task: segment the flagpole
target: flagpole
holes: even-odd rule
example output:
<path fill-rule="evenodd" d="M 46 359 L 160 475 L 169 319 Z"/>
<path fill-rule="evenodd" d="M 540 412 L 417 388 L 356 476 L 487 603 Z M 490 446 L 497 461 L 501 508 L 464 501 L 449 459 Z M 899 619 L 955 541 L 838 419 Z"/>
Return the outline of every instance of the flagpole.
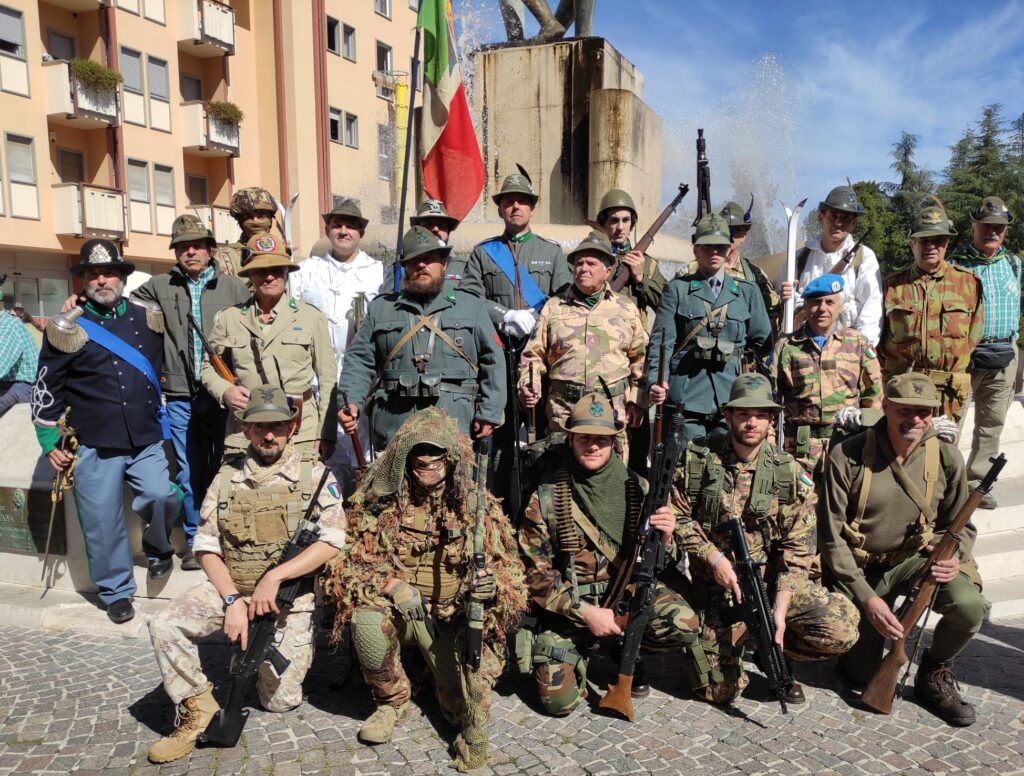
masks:
<path fill-rule="evenodd" d="M 419 53 L 421 30 L 418 17 L 419 3 L 417 3 L 417 19 L 411 63 L 408 115 L 406 130 L 404 163 L 401 173 L 402 177 L 399 204 L 395 261 L 393 269 L 393 291 L 397 293 L 400 287 L 403 230 L 406 200 L 408 188 L 408 173 L 413 131 L 415 98 L 418 83 Z"/>

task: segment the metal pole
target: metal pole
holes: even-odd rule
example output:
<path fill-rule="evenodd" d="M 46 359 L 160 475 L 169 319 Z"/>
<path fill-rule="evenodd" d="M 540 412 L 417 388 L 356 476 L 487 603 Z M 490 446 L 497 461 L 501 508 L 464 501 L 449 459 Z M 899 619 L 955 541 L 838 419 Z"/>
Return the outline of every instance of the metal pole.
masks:
<path fill-rule="evenodd" d="M 414 47 L 411 59 L 409 101 L 405 143 L 405 159 L 401 173 L 402 177 L 399 204 L 395 260 L 393 271 L 394 277 L 393 288 L 394 292 L 398 292 L 400 285 L 403 229 L 405 214 L 405 206 L 408 187 L 408 164 L 411 153 L 412 134 L 415 99 L 418 80 L 420 39 L 421 33 L 420 28 L 417 23 L 414 41 Z"/>

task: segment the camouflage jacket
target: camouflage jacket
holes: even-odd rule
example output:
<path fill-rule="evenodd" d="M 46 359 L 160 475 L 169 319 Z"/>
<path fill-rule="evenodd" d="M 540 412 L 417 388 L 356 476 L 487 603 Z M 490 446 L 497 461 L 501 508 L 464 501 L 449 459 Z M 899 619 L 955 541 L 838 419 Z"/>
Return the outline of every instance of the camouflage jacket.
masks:
<path fill-rule="evenodd" d="M 751 556 L 757 562 L 771 562 L 768 573 L 777 572 L 777 590 L 792 591 L 807 579 L 816 551 L 816 525 L 814 493 L 810 477 L 787 455 L 780 453 L 774 445 L 766 441 L 759 456 L 747 462 L 738 461 L 731 444 L 721 436 L 713 450 L 706 449 L 703 438 L 690 443 L 686 455 L 686 464 L 677 469 L 670 504 L 679 521 L 676 533 L 680 547 L 690 558 L 690 574 L 696 584 L 712 589 L 717 587 L 708 559 L 718 551 L 728 554 L 730 550 L 727 540 L 706 530 L 703 523 L 715 524 L 737 517 L 742 519 Z M 786 488 L 775 487 L 762 526 L 751 508 L 751 493 L 758 462 L 762 456 L 766 465 L 775 467 L 776 484 L 784 478 L 792 492 L 792 502 L 782 504 L 780 492 Z M 711 476 L 717 464 L 725 470 L 721 484 L 716 487 Z M 717 520 L 709 514 L 711 502 L 716 500 L 720 503 Z M 707 452 L 703 468 L 697 465 L 701 449 Z M 766 531 L 770 546 L 766 546 L 765 535 Z"/>
<path fill-rule="evenodd" d="M 951 265 L 943 261 L 938 271 L 930 275 L 922 273 L 915 264 L 906 270 L 888 275 L 885 280 L 884 319 L 879 355 L 885 377 L 911 370 L 935 370 L 953 373 L 965 372 L 975 347 L 982 337 L 984 326 L 984 312 L 981 282 L 972 272 Z"/>

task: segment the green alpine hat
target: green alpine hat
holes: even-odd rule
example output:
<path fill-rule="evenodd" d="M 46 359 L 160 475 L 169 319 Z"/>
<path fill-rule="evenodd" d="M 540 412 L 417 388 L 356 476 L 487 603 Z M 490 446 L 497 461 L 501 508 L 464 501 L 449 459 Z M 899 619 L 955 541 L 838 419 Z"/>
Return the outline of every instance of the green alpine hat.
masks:
<path fill-rule="evenodd" d="M 409 219 L 410 225 L 413 226 L 423 225 L 424 220 L 435 219 L 443 221 L 447 223 L 449 232 L 454 231 L 460 223 L 459 219 L 449 215 L 442 201 L 435 199 L 426 199 L 419 207 L 416 214 Z"/>
<path fill-rule="evenodd" d="M 592 393 L 586 395 L 577 402 L 571 414 L 561 426 L 562 430 L 568 433 L 573 433 L 600 436 L 610 436 L 618 434 L 625 428 L 625 423 L 617 419 L 610 401 L 602 393 Z"/>
<path fill-rule="evenodd" d="M 205 240 L 211 248 L 216 246 L 216 242 L 211 232 L 195 214 L 184 214 L 177 217 L 172 225 L 172 233 L 169 248 L 173 248 L 177 243 Z"/>
<path fill-rule="evenodd" d="M 770 380 L 759 374 L 748 373 L 741 375 L 734 380 L 730 390 L 729 402 L 724 405 L 724 409 L 750 408 L 758 409 L 782 410 L 781 406 L 774 401 Z"/>
<path fill-rule="evenodd" d="M 614 263 L 616 257 L 611 244 L 606 235 L 602 231 L 592 230 L 572 251 L 568 253 L 567 260 L 570 265 L 575 264 L 575 257 L 579 254 L 588 251 L 595 252 L 599 254 L 603 262 L 607 265 Z"/>
<path fill-rule="evenodd" d="M 403 264 L 430 252 L 439 251 L 446 257 L 451 253 L 451 246 L 440 240 L 430 231 L 422 226 L 414 226 L 404 234 L 402 245 L 403 251 L 401 260 Z"/>
<path fill-rule="evenodd" d="M 709 213 L 699 220 L 696 227 L 693 245 L 728 245 L 733 243 L 728 221 L 719 214 Z"/>
<path fill-rule="evenodd" d="M 856 215 L 863 213 L 863 209 L 860 204 L 853 188 L 849 186 L 839 186 L 832 189 L 827 196 L 825 200 L 819 203 L 819 211 L 828 208 Z"/>
<path fill-rule="evenodd" d="M 329 223 L 332 216 L 337 215 L 344 216 L 350 218 L 356 222 L 361 230 L 364 230 L 370 221 L 363 217 L 358 204 L 354 199 L 346 197 L 338 201 L 334 206 L 331 211 L 321 214 L 325 224 Z"/>
<path fill-rule="evenodd" d="M 728 223 L 730 227 L 750 228 L 753 224 L 751 209 L 744 209 L 742 205 L 734 201 L 728 201 L 720 212 L 720 214 Z"/>
<path fill-rule="evenodd" d="M 919 212 L 909 238 L 916 238 L 938 236 L 944 236 L 951 237 L 957 234 L 945 211 L 940 207 L 932 205 L 924 208 Z"/>
<path fill-rule="evenodd" d="M 249 187 L 238 190 L 232 197 L 229 208 L 230 214 L 237 220 L 242 220 L 250 214 L 258 210 L 267 210 L 276 213 L 277 209 L 274 199 L 269 191 L 261 187 Z"/>
<path fill-rule="evenodd" d="M 234 415 L 240 421 L 246 423 L 270 423 L 294 420 L 298 413 L 298 409 L 290 404 L 284 391 L 279 387 L 268 385 L 261 385 L 251 393 L 249 401 L 245 409 L 235 411 Z"/>
<path fill-rule="evenodd" d="M 242 252 L 241 261 L 242 265 L 238 272 L 238 276 L 245 277 L 253 270 L 274 267 L 284 267 L 291 271 L 298 271 L 301 267 L 294 263 L 286 251 L 285 244 L 268 232 L 251 237 Z"/>
<path fill-rule="evenodd" d="M 494 203 L 500 206 L 501 199 L 504 195 L 512 193 L 524 194 L 530 197 L 533 205 L 539 200 L 539 196 L 535 191 L 529 177 L 522 173 L 514 173 L 505 178 L 498 193 L 492 196 Z"/>
<path fill-rule="evenodd" d="M 982 223 L 990 223 L 1008 225 L 1013 223 L 1014 217 L 1009 211 L 1002 199 L 994 196 L 990 196 L 983 199 L 977 209 L 971 213 L 971 217 L 972 221 Z"/>
<path fill-rule="evenodd" d="M 920 373 L 909 372 L 896 375 L 887 382 L 885 388 L 885 399 L 894 404 L 934 408 L 941 407 L 941 402 L 937 389 L 928 376 Z"/>
<path fill-rule="evenodd" d="M 610 189 L 602 198 L 599 204 L 597 216 L 595 220 L 602 225 L 606 211 L 616 209 L 626 209 L 630 211 L 635 226 L 638 217 L 634 201 L 630 195 L 625 191 L 621 189 Z"/>

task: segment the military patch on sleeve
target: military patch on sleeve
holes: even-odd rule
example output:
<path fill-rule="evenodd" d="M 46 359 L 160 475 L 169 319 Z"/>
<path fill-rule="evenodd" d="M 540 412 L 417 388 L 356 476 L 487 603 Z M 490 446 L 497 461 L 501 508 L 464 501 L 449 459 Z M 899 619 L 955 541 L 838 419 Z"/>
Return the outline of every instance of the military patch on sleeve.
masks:
<path fill-rule="evenodd" d="M 801 483 L 808 487 L 813 487 L 813 481 L 809 474 L 805 471 L 800 473 L 799 479 Z"/>
<path fill-rule="evenodd" d="M 342 493 L 340 484 L 336 481 L 335 481 L 328 484 L 327 487 L 328 492 L 336 499 L 341 499 Z"/>
<path fill-rule="evenodd" d="M 868 346 L 865 351 L 866 358 L 873 359 L 877 357 L 876 352 L 872 346 Z"/>

